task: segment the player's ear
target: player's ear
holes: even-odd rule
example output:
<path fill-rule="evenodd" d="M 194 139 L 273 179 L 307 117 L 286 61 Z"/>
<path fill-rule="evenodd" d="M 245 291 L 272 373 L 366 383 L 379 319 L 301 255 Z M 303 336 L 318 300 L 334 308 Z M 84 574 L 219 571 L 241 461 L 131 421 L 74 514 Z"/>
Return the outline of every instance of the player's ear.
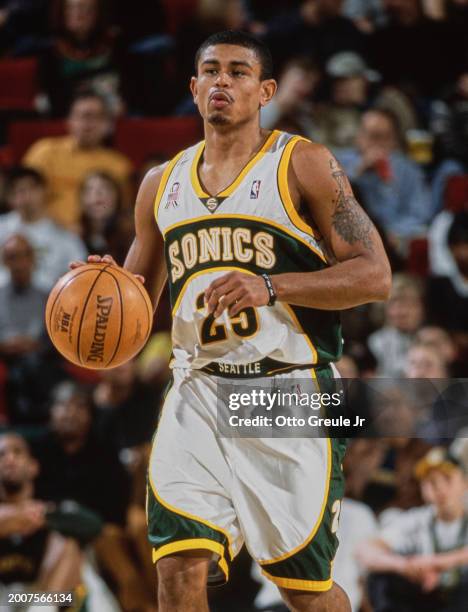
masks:
<path fill-rule="evenodd" d="M 277 82 L 273 79 L 269 79 L 262 81 L 261 87 L 260 98 L 260 106 L 262 107 L 267 105 L 270 101 L 274 95 L 277 89 Z"/>
<path fill-rule="evenodd" d="M 198 83 L 197 77 L 193 76 L 191 78 L 190 85 L 190 89 L 193 96 L 194 102 L 197 103 L 197 97 L 198 93 L 197 90 L 197 81 Z"/>

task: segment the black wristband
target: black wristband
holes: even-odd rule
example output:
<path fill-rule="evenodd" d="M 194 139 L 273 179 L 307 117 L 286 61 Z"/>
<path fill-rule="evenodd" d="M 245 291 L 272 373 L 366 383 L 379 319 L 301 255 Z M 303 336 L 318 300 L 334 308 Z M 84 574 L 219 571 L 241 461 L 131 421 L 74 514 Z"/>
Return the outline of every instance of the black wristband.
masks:
<path fill-rule="evenodd" d="M 274 289 L 271 279 L 269 275 L 265 273 L 261 274 L 261 275 L 264 280 L 266 286 L 269 294 L 269 300 L 267 304 L 267 306 L 273 306 L 275 303 L 277 299 L 277 295 Z"/>

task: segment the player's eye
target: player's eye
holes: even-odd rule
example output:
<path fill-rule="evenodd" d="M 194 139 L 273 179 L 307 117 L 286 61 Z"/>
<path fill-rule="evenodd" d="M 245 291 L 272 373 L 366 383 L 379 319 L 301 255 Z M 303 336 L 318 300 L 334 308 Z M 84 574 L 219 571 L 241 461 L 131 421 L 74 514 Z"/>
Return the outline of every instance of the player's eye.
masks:
<path fill-rule="evenodd" d="M 205 69 L 205 73 L 210 74 L 216 74 L 217 72 L 217 70 L 213 68 L 209 69 Z"/>
<path fill-rule="evenodd" d="M 233 70 L 233 75 L 236 76 L 236 77 L 245 75 L 246 74 L 242 71 L 236 71 L 238 70 L 234 71 Z"/>

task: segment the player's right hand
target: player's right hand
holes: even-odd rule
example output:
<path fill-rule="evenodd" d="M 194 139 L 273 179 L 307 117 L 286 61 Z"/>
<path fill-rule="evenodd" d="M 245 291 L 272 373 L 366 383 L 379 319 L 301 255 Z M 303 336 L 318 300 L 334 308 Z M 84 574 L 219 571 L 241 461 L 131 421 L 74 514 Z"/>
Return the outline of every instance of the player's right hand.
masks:
<path fill-rule="evenodd" d="M 106 254 L 102 256 L 98 255 L 89 255 L 86 262 L 79 260 L 72 261 L 69 265 L 69 268 L 72 270 L 90 263 L 107 263 L 113 265 L 118 265 L 114 259 L 111 255 Z"/>
<path fill-rule="evenodd" d="M 91 263 L 106 263 L 112 265 L 118 266 L 117 262 L 114 259 L 111 255 L 106 254 L 102 256 L 98 255 L 89 255 L 86 262 L 79 260 L 77 260 L 70 262 L 69 267 L 72 270 Z M 134 274 L 135 278 L 137 278 L 144 285 L 145 279 L 142 275 L 138 274 Z"/>

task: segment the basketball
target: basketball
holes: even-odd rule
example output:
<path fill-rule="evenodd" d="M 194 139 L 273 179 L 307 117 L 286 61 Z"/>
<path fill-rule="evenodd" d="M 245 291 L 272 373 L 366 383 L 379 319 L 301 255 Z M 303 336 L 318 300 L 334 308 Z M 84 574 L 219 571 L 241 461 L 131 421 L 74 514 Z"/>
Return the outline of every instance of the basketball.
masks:
<path fill-rule="evenodd" d="M 91 369 L 102 369 L 113 368 L 129 360 L 140 351 L 145 344 L 152 328 L 153 313 L 151 301 L 145 288 L 132 274 L 120 267 L 104 263 L 91 263 L 75 269 L 64 275 L 53 288 L 47 301 L 45 317 L 47 330 L 54 345 L 61 354 L 74 364 Z"/>

